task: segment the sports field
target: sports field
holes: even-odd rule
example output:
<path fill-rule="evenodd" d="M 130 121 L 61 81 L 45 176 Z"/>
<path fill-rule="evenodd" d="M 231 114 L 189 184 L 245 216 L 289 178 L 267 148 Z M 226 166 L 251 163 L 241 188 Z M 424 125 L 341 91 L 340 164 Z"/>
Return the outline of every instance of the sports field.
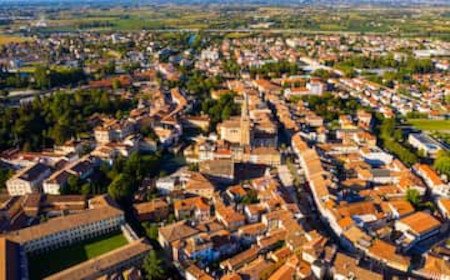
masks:
<path fill-rule="evenodd" d="M 450 120 L 439 120 L 419 119 L 408 119 L 408 124 L 412 125 L 418 129 L 426 131 L 449 131 L 450 133 Z"/>

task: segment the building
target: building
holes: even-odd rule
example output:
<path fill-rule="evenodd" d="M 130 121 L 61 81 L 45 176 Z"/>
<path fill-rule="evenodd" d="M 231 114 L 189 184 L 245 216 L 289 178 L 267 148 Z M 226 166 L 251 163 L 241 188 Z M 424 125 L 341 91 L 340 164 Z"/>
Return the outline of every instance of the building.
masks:
<path fill-rule="evenodd" d="M 201 196 L 206 198 L 209 199 L 213 197 L 215 189 L 214 185 L 202 174 L 198 172 L 190 172 L 186 174 L 185 175 L 185 181 L 183 181 L 183 188 L 185 192 L 189 194 Z"/>
<path fill-rule="evenodd" d="M 235 165 L 232 159 L 216 159 L 214 160 L 210 160 L 202 161 L 199 165 L 200 172 L 206 175 L 212 179 L 219 182 L 227 182 L 225 183 L 233 182 L 235 178 L 235 168 L 234 170 Z"/>
<path fill-rule="evenodd" d="M 395 229 L 403 233 L 402 241 L 402 245 L 406 250 L 410 248 L 419 242 L 437 234 L 438 234 L 441 228 L 441 223 L 435 218 L 429 214 L 422 212 L 417 212 L 413 214 L 406 217 L 395 222 Z"/>
<path fill-rule="evenodd" d="M 186 219 L 198 221 L 204 221 L 209 220 L 210 216 L 210 207 L 208 203 L 204 197 L 193 197 L 180 200 L 176 200 L 174 203 L 174 209 L 175 217 L 179 220 L 183 219 L 184 220 Z"/>
<path fill-rule="evenodd" d="M 358 266 L 358 260 L 346 255 L 341 253 L 337 253 L 334 262 L 332 270 L 333 279 L 338 280 L 366 279 L 380 280 L 384 279 L 382 275 L 376 273 Z"/>
<path fill-rule="evenodd" d="M 22 170 L 17 173 L 11 178 L 6 182 L 8 193 L 12 196 L 24 195 L 30 193 L 37 193 L 41 191 L 41 187 L 44 180 L 49 177 L 51 173 L 51 169 L 46 165 L 41 163 L 37 163 L 33 165 Z"/>
<path fill-rule="evenodd" d="M 434 195 L 442 196 L 446 197 L 450 197 L 450 187 L 449 185 L 444 183 L 444 182 L 439 176 L 429 165 L 423 164 L 416 164 L 412 167 L 418 175 L 424 180 L 426 184 L 431 190 Z"/>
<path fill-rule="evenodd" d="M 161 246 L 164 250 L 167 256 L 171 258 L 172 256 L 172 246 L 173 242 L 190 237 L 199 233 L 200 231 L 190 226 L 184 221 L 181 221 L 176 223 L 165 226 L 158 229 L 158 241 Z"/>
<path fill-rule="evenodd" d="M 422 152 L 427 156 L 432 158 L 436 158 L 438 152 L 442 150 L 443 150 L 443 148 L 441 144 L 429 136 L 422 133 L 411 133 L 408 137 L 408 143 L 412 146 L 418 150 Z"/>
<path fill-rule="evenodd" d="M 204 271 L 194 264 L 191 264 L 185 271 L 185 275 L 184 275 L 186 280 L 212 280 L 215 279 L 206 273 Z"/>
<path fill-rule="evenodd" d="M 179 182 L 179 177 L 177 176 L 172 175 L 167 177 L 159 178 L 156 182 L 156 187 L 159 193 L 160 193 L 163 195 L 167 195 L 174 191 L 176 187 Z"/>
<path fill-rule="evenodd" d="M 248 98 L 245 94 L 245 99 L 242 106 L 240 119 L 235 117 L 225 121 L 223 123 L 219 124 L 217 129 L 221 139 L 229 142 L 234 144 L 245 145 L 250 145 L 252 140 L 252 121 L 250 120 L 248 108 Z"/>
<path fill-rule="evenodd" d="M 160 221 L 166 219 L 169 214 L 169 206 L 167 202 L 162 199 L 154 199 L 151 201 L 142 203 L 134 204 L 133 207 L 138 220 L 141 222 L 146 221 Z"/>
<path fill-rule="evenodd" d="M 445 219 L 449 220 L 450 218 L 450 199 L 446 198 L 439 198 L 437 202 L 437 206 L 440 212 Z"/>
<path fill-rule="evenodd" d="M 127 120 L 120 121 L 114 119 L 110 120 L 106 120 L 103 124 L 99 126 L 94 129 L 94 135 L 97 142 L 103 144 L 116 141 L 122 141 L 134 131 L 134 125 Z"/>
<path fill-rule="evenodd" d="M 318 95 L 318 96 L 322 95 L 326 87 L 327 86 L 318 79 L 311 79 L 311 80 L 306 86 L 306 87 L 310 92 L 311 95 Z"/>
<path fill-rule="evenodd" d="M 61 194 L 61 192 L 66 185 L 70 176 L 73 176 L 83 180 L 87 178 L 93 174 L 94 170 L 97 165 L 97 159 L 89 156 L 85 156 L 79 160 L 74 162 L 59 170 L 52 174 L 49 178 L 44 181 L 43 186 L 43 192 L 48 194 L 57 195 Z"/>
<path fill-rule="evenodd" d="M 54 152 L 58 154 L 65 155 L 72 153 L 81 154 L 83 150 L 83 147 L 82 142 L 74 140 L 69 140 L 64 143 L 64 144 L 57 146 L 54 147 Z"/>
<path fill-rule="evenodd" d="M 106 206 L 90 210 L 87 210 L 80 213 L 51 219 L 47 222 L 37 225 L 11 232 L 6 235 L 8 239 L 19 244 L 25 252 L 32 253 L 43 252 L 99 236 L 109 232 L 113 232 L 119 229 L 125 222 L 124 212 L 114 207 Z"/>
<path fill-rule="evenodd" d="M 117 273 L 120 273 L 127 269 L 141 265 L 145 257 L 152 249 L 151 245 L 147 243 L 144 239 L 139 239 L 119 248 L 84 262 L 52 275 L 46 278 L 48 280 L 65 280 L 88 279 L 112 279 L 108 277 Z"/>
<path fill-rule="evenodd" d="M 16 243 L 11 241 L 4 237 L 0 237 L 0 279 L 5 280 L 26 279 L 28 278 L 28 274 L 26 266 L 22 265 L 23 263 L 22 259 L 24 258 L 23 253 L 21 253 L 20 246 Z"/>
<path fill-rule="evenodd" d="M 444 258 L 439 258 L 430 254 L 425 255 L 425 260 L 423 265 L 424 266 L 419 269 L 414 271 L 415 274 L 427 279 L 446 279 L 444 280 L 450 279 L 450 267 L 448 263 L 448 260 L 442 259 Z"/>

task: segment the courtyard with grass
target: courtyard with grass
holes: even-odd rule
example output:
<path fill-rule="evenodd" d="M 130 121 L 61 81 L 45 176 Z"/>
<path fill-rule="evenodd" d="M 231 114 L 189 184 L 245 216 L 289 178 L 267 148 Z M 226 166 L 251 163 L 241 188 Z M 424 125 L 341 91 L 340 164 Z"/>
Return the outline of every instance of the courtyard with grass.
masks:
<path fill-rule="evenodd" d="M 36 255 L 30 255 L 28 259 L 30 279 L 41 279 L 75 265 L 103 254 L 125 245 L 127 244 L 127 241 L 121 232 L 92 239 L 76 244 L 45 253 Z"/>

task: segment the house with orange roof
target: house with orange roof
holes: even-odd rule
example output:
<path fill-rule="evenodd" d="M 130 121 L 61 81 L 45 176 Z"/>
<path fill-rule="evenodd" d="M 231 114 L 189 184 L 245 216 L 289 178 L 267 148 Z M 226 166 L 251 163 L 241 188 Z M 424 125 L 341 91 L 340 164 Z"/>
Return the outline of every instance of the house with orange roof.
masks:
<path fill-rule="evenodd" d="M 447 260 L 429 254 L 425 256 L 425 260 L 423 266 L 419 269 L 412 272 L 421 277 L 429 279 L 442 279 L 446 280 L 450 279 L 450 266 Z"/>
<path fill-rule="evenodd" d="M 403 233 L 403 235 L 401 238 L 401 243 L 405 250 L 407 250 L 419 242 L 431 237 L 439 233 L 441 229 L 441 222 L 431 215 L 425 212 L 417 212 L 395 222 L 395 229 Z"/>
<path fill-rule="evenodd" d="M 411 214 L 415 212 L 414 208 L 411 203 L 403 199 L 398 199 L 396 200 L 391 200 L 384 202 L 381 203 L 381 206 L 384 212 L 388 214 L 390 220 L 391 219 L 400 219 Z"/>
<path fill-rule="evenodd" d="M 401 271 L 405 272 L 409 270 L 410 264 L 410 258 L 402 255 L 398 254 L 395 246 L 384 241 L 377 239 L 372 242 L 372 245 L 365 250 L 366 255 L 379 262 L 380 263 Z"/>
<path fill-rule="evenodd" d="M 194 264 L 191 264 L 185 271 L 185 275 L 184 275 L 186 280 L 213 280 L 215 279 L 200 268 Z"/>
<path fill-rule="evenodd" d="M 334 279 L 344 280 L 359 279 L 367 279 L 380 280 L 384 279 L 382 275 L 371 271 L 358 265 L 358 260 L 354 258 L 341 253 L 337 253 L 334 260 L 333 266 L 331 271 Z"/>
<path fill-rule="evenodd" d="M 225 260 L 220 263 L 220 267 L 225 270 L 230 271 L 235 271 L 240 268 L 257 258 L 259 254 L 259 248 L 256 246 L 254 246 L 230 258 Z"/>
<path fill-rule="evenodd" d="M 264 235 L 267 231 L 268 230 L 265 224 L 261 223 L 255 223 L 253 224 L 245 225 L 238 228 L 237 230 L 237 234 L 243 243 L 247 244 L 251 244 L 256 242 L 257 237 Z"/>
<path fill-rule="evenodd" d="M 257 238 L 257 244 L 260 248 L 260 251 L 265 252 L 272 250 L 278 246 L 285 238 L 287 233 L 287 231 L 283 229 L 277 229 L 272 231 L 271 231 L 265 236 L 261 236 Z"/>
<path fill-rule="evenodd" d="M 258 79 L 253 81 L 253 85 L 261 92 L 268 94 L 277 94 L 281 93 L 282 88 L 271 82 L 267 80 L 263 79 Z"/>
<path fill-rule="evenodd" d="M 166 218 L 169 214 L 169 206 L 167 202 L 162 199 L 153 199 L 152 201 L 135 204 L 133 206 L 136 215 L 138 220 L 142 222 L 143 221 L 160 221 Z"/>
<path fill-rule="evenodd" d="M 233 207 L 229 206 L 230 207 L 220 206 L 218 208 L 216 204 L 216 209 L 215 214 L 217 219 L 229 229 L 234 230 L 245 224 L 245 216 L 238 212 L 233 209 Z"/>
<path fill-rule="evenodd" d="M 418 175 L 421 176 L 429 188 L 431 189 L 432 193 L 436 195 L 450 197 L 450 186 L 449 184 L 445 184 L 444 182 L 439 176 L 429 165 L 425 164 L 416 164 L 412 167 Z"/>
<path fill-rule="evenodd" d="M 258 222 L 261 218 L 261 215 L 266 211 L 265 207 L 261 204 L 257 203 L 259 204 L 254 204 L 246 205 L 244 208 L 244 214 L 248 223 L 254 223 Z"/>
<path fill-rule="evenodd" d="M 445 219 L 449 220 L 450 218 L 450 199 L 446 198 L 439 198 L 437 201 L 437 206 L 440 212 Z"/>
<path fill-rule="evenodd" d="M 189 172 L 184 174 L 182 182 L 182 188 L 188 193 L 204 197 L 210 199 L 213 197 L 215 189 L 214 185 L 202 174 L 198 172 Z"/>
<path fill-rule="evenodd" d="M 219 279 L 221 280 L 242 280 L 242 277 L 237 273 L 236 272 L 232 273 L 226 274 Z"/>
<path fill-rule="evenodd" d="M 210 219 L 210 207 L 208 203 L 204 197 L 193 197 L 180 200 L 176 200 L 174 203 L 174 211 L 175 217 L 179 220 L 189 219 L 199 221 L 205 221 Z"/>
<path fill-rule="evenodd" d="M 286 262 L 271 275 L 268 279 L 271 280 L 289 280 L 294 279 L 298 276 L 302 279 L 311 276 L 311 269 L 310 265 L 302 261 L 295 255 L 289 257 Z M 301 275 L 297 275 L 301 272 Z"/>

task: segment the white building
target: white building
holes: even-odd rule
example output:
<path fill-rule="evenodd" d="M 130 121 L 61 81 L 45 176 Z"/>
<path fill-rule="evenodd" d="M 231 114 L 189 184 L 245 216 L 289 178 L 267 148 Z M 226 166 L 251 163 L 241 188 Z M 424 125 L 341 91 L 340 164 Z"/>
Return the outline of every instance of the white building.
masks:
<path fill-rule="evenodd" d="M 20 171 L 7 181 L 6 184 L 8 192 L 11 196 L 16 196 L 39 192 L 41 187 L 44 180 L 51 175 L 51 170 L 48 166 L 41 163 L 37 163 Z"/>
<path fill-rule="evenodd" d="M 421 133 L 410 133 L 408 139 L 408 143 L 412 146 L 420 151 L 422 151 L 428 156 L 434 158 L 436 158 L 438 152 L 442 150 L 443 148 L 441 144 L 429 136 Z"/>
<path fill-rule="evenodd" d="M 8 233 L 6 237 L 10 240 L 21 245 L 24 251 L 28 253 L 41 252 L 51 249 L 54 249 L 71 244 L 119 230 L 121 225 L 125 223 L 125 219 L 123 211 L 113 207 L 105 206 L 91 210 L 87 210 L 81 213 L 52 219 L 44 223 Z"/>
<path fill-rule="evenodd" d="M 311 95 L 322 95 L 325 89 L 325 84 L 319 81 L 312 81 L 308 83 L 307 82 L 306 88 L 309 89 Z"/>
<path fill-rule="evenodd" d="M 164 195 L 167 195 L 171 193 L 176 187 L 179 182 L 179 180 L 178 176 L 171 175 L 171 176 L 164 177 L 157 180 L 156 183 L 156 187 L 159 192 Z"/>

